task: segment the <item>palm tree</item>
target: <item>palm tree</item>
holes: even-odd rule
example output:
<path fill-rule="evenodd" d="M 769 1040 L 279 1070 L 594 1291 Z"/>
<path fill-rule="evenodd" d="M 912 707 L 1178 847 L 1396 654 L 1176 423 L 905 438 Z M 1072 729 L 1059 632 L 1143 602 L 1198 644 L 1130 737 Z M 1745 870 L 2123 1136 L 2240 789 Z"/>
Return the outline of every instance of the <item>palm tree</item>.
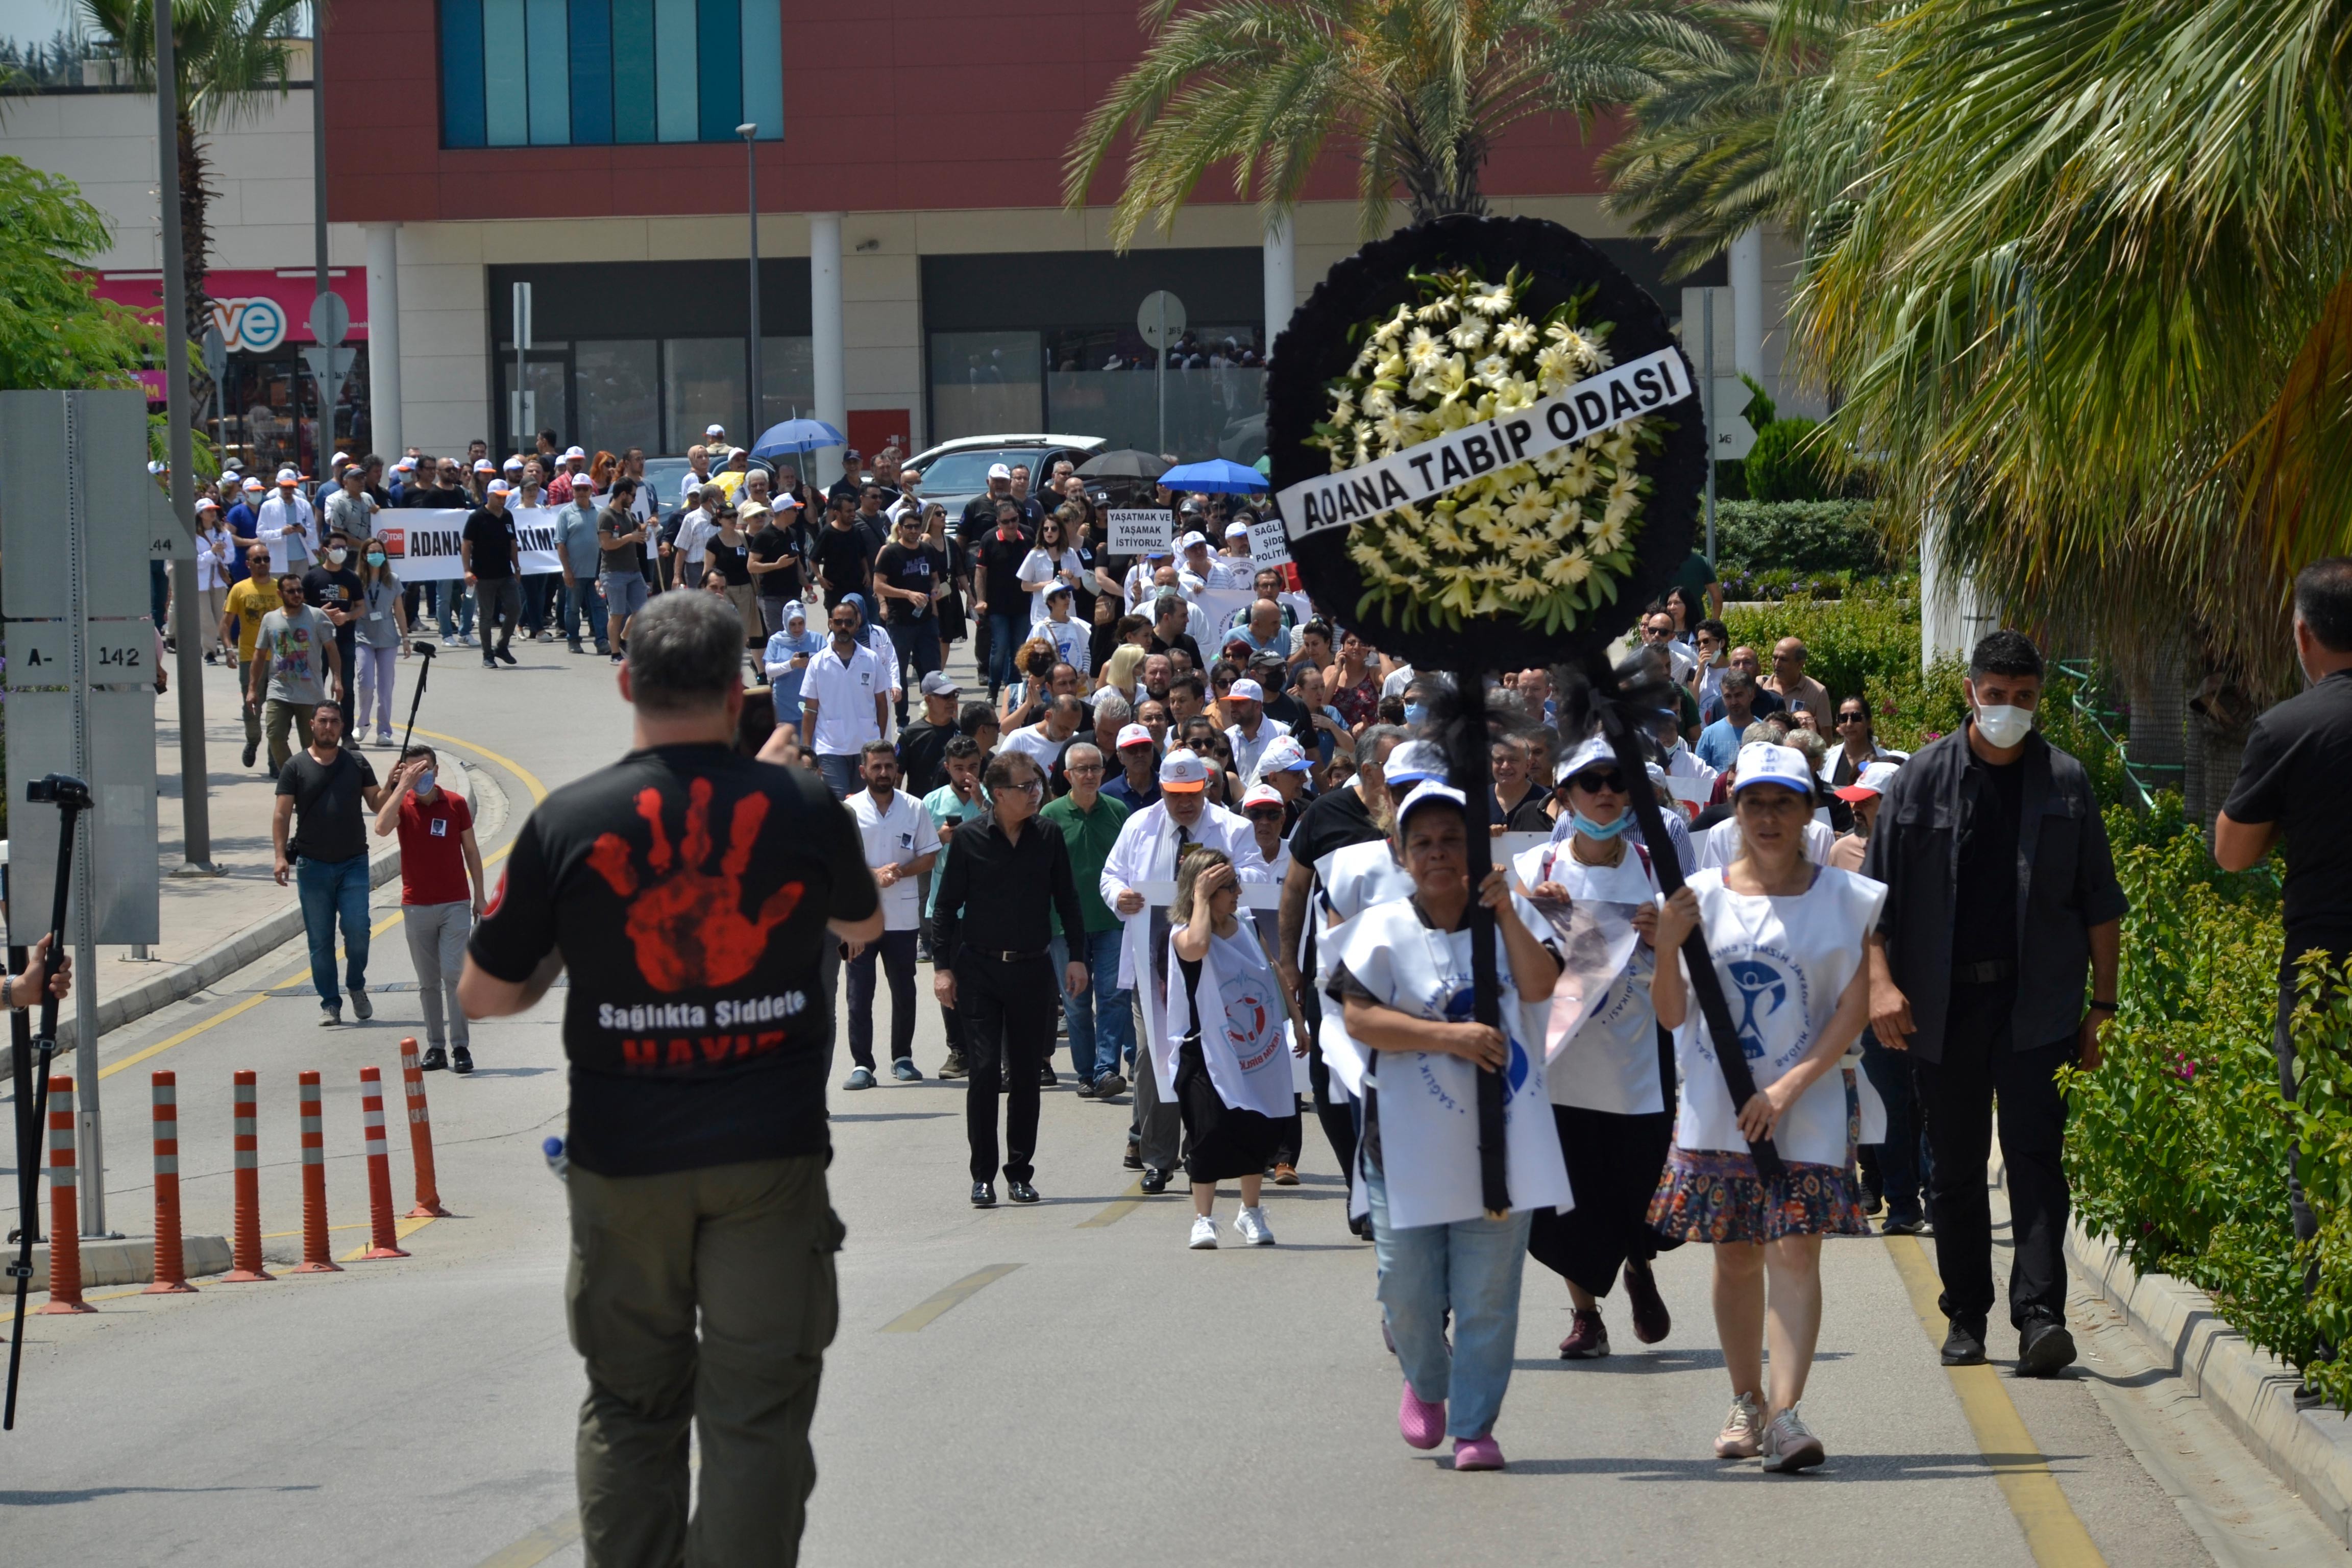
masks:
<path fill-rule="evenodd" d="M 1066 155 L 1065 202 L 1078 208 L 1124 135 L 1129 137 L 1125 184 L 1112 211 L 1111 240 L 1124 249 L 1149 218 L 1167 228 L 1202 178 L 1229 163 L 1237 196 L 1255 196 L 1270 221 L 1291 209 L 1318 158 L 1338 140 L 1357 161 L 1360 222 L 1368 239 L 1385 230 L 1392 190 L 1402 185 L 1413 220 L 1486 210 L 1478 182 L 1487 154 L 1507 126 L 1535 114 L 1569 111 L 1586 118 L 1638 94 L 1649 82 L 1633 64 L 1640 26 L 1620 21 L 1601 0 L 1213 0 L 1186 10 L 1181 0 L 1149 0 L 1140 22 L 1150 40 L 1142 59 L 1115 84 L 1088 118 Z"/>
<path fill-rule="evenodd" d="M 325 0 L 169 0 L 173 36 L 186 318 L 183 327 L 191 340 L 200 339 L 210 318 L 205 285 L 209 249 L 207 164 L 199 133 L 236 119 L 266 92 L 283 97 L 289 78 L 289 47 L 299 19 Z M 152 87 L 154 79 L 155 0 L 79 0 L 83 25 L 112 43 L 141 85 Z M 202 406 L 210 386 L 198 364 L 192 368 L 195 406 Z"/>

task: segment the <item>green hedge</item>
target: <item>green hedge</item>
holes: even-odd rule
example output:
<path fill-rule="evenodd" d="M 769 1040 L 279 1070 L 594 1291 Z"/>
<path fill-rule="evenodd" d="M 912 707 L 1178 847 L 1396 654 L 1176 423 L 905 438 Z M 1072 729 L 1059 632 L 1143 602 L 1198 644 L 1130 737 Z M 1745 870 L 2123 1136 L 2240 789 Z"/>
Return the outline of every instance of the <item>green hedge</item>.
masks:
<path fill-rule="evenodd" d="M 1747 488 L 1750 496 L 1762 502 L 1804 502 L 1829 500 L 1834 493 L 1813 439 L 1820 426 L 1809 417 L 1777 418 L 1759 428 L 1745 461 Z"/>
<path fill-rule="evenodd" d="M 1869 521 L 1874 504 L 1866 500 L 1763 501 L 1719 500 L 1717 510 L 1717 564 L 1729 600 L 1760 595 L 1734 590 L 1733 577 L 1787 573 L 1801 577 L 1843 574 L 1872 576 L 1885 574 L 1890 568 L 1880 537 Z"/>

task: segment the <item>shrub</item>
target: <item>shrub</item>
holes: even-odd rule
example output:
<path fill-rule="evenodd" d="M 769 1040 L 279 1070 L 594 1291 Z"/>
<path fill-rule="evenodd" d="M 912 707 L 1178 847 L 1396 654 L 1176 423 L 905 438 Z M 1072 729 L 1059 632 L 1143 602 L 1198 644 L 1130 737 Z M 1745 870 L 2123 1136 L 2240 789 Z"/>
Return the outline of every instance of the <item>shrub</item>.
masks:
<path fill-rule="evenodd" d="M 1890 570 L 1881 539 L 1870 521 L 1872 503 L 1862 500 L 1772 501 L 1719 501 L 1717 510 L 1717 563 L 1727 584 L 1736 570 L 1754 575 L 1787 571 L 1801 576 L 1834 574 L 1882 576 Z"/>
<path fill-rule="evenodd" d="M 1745 460 L 1748 495 L 1759 501 L 1819 501 L 1831 499 L 1833 493 L 1819 456 L 1809 440 L 1819 427 L 1817 421 L 1798 417 L 1777 419 L 1760 429 Z"/>
<path fill-rule="evenodd" d="M 1861 692 L 1870 697 L 1875 708 L 1919 681 L 1920 625 L 1916 583 L 1850 584 L 1844 596 L 1834 601 L 1798 598 L 1754 605 L 1727 606 L 1726 620 L 1732 644 L 1755 647 L 1769 675 L 1770 649 L 1782 637 L 1797 636 L 1808 646 L 1808 673 L 1824 686 L 1833 700 Z M 1884 744 L 1900 745 L 1891 735 L 1881 733 Z"/>

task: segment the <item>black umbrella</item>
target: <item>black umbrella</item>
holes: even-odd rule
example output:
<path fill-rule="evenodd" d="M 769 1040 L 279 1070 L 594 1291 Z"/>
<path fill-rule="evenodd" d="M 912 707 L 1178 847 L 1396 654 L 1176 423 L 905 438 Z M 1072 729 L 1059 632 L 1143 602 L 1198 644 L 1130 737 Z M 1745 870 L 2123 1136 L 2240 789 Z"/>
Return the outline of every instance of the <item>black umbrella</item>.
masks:
<path fill-rule="evenodd" d="M 1075 472 L 1083 477 L 1103 479 L 1156 479 L 1171 466 L 1167 459 L 1159 455 L 1134 448 L 1108 450 L 1096 455 L 1078 466 Z"/>

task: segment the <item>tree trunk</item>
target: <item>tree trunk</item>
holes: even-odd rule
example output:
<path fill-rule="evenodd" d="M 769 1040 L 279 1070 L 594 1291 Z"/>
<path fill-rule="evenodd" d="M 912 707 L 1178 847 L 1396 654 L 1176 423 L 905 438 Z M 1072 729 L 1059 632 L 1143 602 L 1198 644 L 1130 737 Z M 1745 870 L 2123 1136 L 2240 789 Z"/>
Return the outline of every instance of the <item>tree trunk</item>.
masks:
<path fill-rule="evenodd" d="M 191 116 L 184 106 L 177 118 L 181 189 L 178 193 L 183 240 L 183 279 L 185 290 L 185 317 L 180 326 L 192 344 L 199 344 L 212 320 L 211 305 L 205 288 L 209 258 L 208 202 L 213 191 L 207 181 L 208 166 Z M 201 352 L 191 352 L 189 374 L 190 416 L 196 429 L 203 430 L 213 396 L 213 382 L 203 367 Z"/>

